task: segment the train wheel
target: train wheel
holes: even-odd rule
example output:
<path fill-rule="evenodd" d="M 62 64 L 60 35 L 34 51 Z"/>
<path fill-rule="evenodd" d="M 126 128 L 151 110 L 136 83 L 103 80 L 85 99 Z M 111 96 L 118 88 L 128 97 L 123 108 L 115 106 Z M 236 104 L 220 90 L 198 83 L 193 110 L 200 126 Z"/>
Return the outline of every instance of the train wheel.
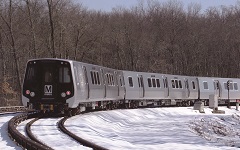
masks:
<path fill-rule="evenodd" d="M 68 116 L 71 117 L 73 116 L 72 111 L 73 110 L 69 110 L 68 112 Z"/>
<path fill-rule="evenodd" d="M 79 115 L 81 113 L 80 108 L 80 107 L 79 105 L 76 109 L 76 115 Z"/>
<path fill-rule="evenodd" d="M 189 107 L 190 105 L 190 101 L 186 101 L 185 104 L 186 107 Z"/>
<path fill-rule="evenodd" d="M 64 110 L 65 117 L 66 116 L 72 117 L 70 116 L 72 116 L 72 112 L 71 109 L 66 109 L 68 110 Z"/>
<path fill-rule="evenodd" d="M 75 108 L 70 109 L 72 110 L 71 113 L 72 111 L 72 116 L 73 116 L 77 115 L 80 111 L 81 110 L 77 107 Z"/>

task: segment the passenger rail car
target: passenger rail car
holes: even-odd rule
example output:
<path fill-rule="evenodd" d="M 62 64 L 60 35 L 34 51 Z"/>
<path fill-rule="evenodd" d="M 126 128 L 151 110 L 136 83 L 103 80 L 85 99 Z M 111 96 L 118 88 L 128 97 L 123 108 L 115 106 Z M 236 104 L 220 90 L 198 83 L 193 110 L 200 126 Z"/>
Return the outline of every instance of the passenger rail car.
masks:
<path fill-rule="evenodd" d="M 196 100 L 201 100 L 208 101 L 210 95 L 214 95 L 224 102 L 228 99 L 234 101 L 240 98 L 240 93 L 238 87 L 240 83 L 240 79 L 232 78 L 195 77 L 153 73 L 126 71 L 118 70 L 90 64 L 64 59 L 39 59 L 29 60 L 27 64 L 23 86 L 22 99 L 24 106 L 45 112 L 49 112 L 73 114 L 88 109 L 110 109 L 122 107 L 132 108 L 144 106 L 156 106 L 171 105 L 186 106 L 190 105 Z"/>

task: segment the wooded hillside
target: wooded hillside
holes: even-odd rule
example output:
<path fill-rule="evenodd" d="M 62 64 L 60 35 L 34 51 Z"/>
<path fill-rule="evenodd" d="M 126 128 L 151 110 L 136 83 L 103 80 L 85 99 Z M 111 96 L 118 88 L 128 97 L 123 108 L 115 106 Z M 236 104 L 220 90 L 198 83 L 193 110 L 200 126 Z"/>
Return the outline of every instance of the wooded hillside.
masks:
<path fill-rule="evenodd" d="M 206 10 L 201 10 L 201 6 L 194 4 L 190 5 L 186 8 L 183 4 L 177 1 L 170 1 L 166 3 L 161 3 L 152 0 L 146 5 L 140 2 L 137 6 L 127 9 L 118 7 L 109 12 L 91 11 L 79 4 L 74 3 L 70 0 L 0 0 L 0 74 L 0 106 L 13 105 L 20 105 L 20 98 L 21 86 L 26 64 L 28 59 L 48 57 L 66 58 L 113 68 L 126 70 L 163 73 L 196 76 L 239 77 L 240 63 L 240 2 L 231 7 L 210 8 Z"/>

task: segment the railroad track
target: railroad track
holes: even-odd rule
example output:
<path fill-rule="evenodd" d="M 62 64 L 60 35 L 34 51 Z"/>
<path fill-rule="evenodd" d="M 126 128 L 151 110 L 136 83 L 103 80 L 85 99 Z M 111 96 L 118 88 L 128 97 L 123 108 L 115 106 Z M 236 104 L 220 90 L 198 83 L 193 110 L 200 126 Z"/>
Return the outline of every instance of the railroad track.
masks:
<path fill-rule="evenodd" d="M 52 150 L 51 148 L 43 144 L 36 139 L 31 132 L 30 129 L 31 124 L 37 120 L 38 118 L 35 119 L 28 123 L 26 127 L 26 131 L 29 138 L 23 135 L 16 129 L 17 125 L 23 121 L 29 119 L 34 118 L 39 114 L 32 112 L 34 113 L 28 113 L 19 115 L 12 118 L 8 123 L 8 132 L 11 138 L 20 145 L 24 148 L 30 150 Z"/>
<path fill-rule="evenodd" d="M 69 117 L 65 117 L 59 121 L 58 126 L 61 131 L 69 136 L 75 140 L 82 145 L 85 146 L 92 148 L 95 150 L 108 150 L 105 148 L 100 146 L 88 141 L 77 136 L 76 135 L 65 128 L 64 123 Z"/>
<path fill-rule="evenodd" d="M 25 149 L 34 150 L 52 150 L 52 148 L 46 145 L 40 141 L 35 137 L 31 131 L 31 125 L 35 122 L 41 118 L 38 113 L 34 112 L 30 113 L 27 113 L 15 116 L 8 122 L 8 130 L 9 134 L 13 141 L 20 145 Z M 60 120 L 58 124 L 58 128 L 64 133 L 69 136 L 76 141 L 81 145 L 92 148 L 92 149 L 97 150 L 107 150 L 107 149 L 90 142 L 75 135 L 69 131 L 64 127 L 64 122 L 70 117 L 64 117 L 64 118 Z M 20 133 L 16 128 L 18 125 L 19 124 L 25 120 L 30 119 L 32 118 L 36 118 L 26 124 L 25 130 L 28 137 L 25 136 Z"/>

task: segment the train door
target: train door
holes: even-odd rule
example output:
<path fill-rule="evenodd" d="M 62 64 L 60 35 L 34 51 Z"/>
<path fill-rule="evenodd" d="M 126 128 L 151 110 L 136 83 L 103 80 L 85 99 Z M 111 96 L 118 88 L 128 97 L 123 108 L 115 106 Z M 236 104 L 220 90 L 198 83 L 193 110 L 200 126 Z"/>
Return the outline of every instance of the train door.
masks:
<path fill-rule="evenodd" d="M 103 84 L 104 88 L 103 86 L 104 91 L 103 89 L 104 94 L 104 98 L 106 98 L 106 91 L 107 93 L 106 88 L 106 82 L 104 73 L 103 69 L 100 69 L 102 77 Z"/>
<path fill-rule="evenodd" d="M 142 75 L 138 75 L 138 80 L 139 90 L 139 94 L 140 98 L 143 98 L 144 96 L 144 90 L 143 77 Z"/>
<path fill-rule="evenodd" d="M 188 79 L 185 79 L 185 88 L 186 98 L 189 98 L 190 94 L 189 84 Z"/>
<path fill-rule="evenodd" d="M 87 99 L 91 98 L 90 97 L 90 93 L 89 84 L 87 73 L 86 67 L 84 66 L 83 65 L 83 70 L 86 83 L 85 82 L 87 93 L 86 91 L 87 95 Z"/>
<path fill-rule="evenodd" d="M 166 76 L 163 77 L 164 88 L 164 92 L 165 94 L 164 95 L 166 98 L 169 97 L 169 92 L 168 81 Z"/>
<path fill-rule="evenodd" d="M 218 80 L 214 80 L 214 91 L 215 93 L 214 94 L 219 97 L 220 97 L 220 86 L 219 88 L 220 85 Z"/>
<path fill-rule="evenodd" d="M 58 74 L 58 70 L 56 70 L 57 66 L 53 64 L 49 64 L 47 65 L 42 65 L 41 71 L 42 75 L 41 74 L 42 80 L 41 84 L 42 82 L 43 96 L 42 94 L 43 99 L 45 98 L 52 99 L 50 98 L 55 98 L 56 96 L 56 94 L 58 90 L 57 84 L 55 84 L 59 82 L 57 80 Z"/>
<path fill-rule="evenodd" d="M 116 71 L 114 72 L 116 80 L 114 81 L 116 81 L 117 91 L 117 96 L 121 95 L 120 94 L 120 88 L 119 77 Z"/>

